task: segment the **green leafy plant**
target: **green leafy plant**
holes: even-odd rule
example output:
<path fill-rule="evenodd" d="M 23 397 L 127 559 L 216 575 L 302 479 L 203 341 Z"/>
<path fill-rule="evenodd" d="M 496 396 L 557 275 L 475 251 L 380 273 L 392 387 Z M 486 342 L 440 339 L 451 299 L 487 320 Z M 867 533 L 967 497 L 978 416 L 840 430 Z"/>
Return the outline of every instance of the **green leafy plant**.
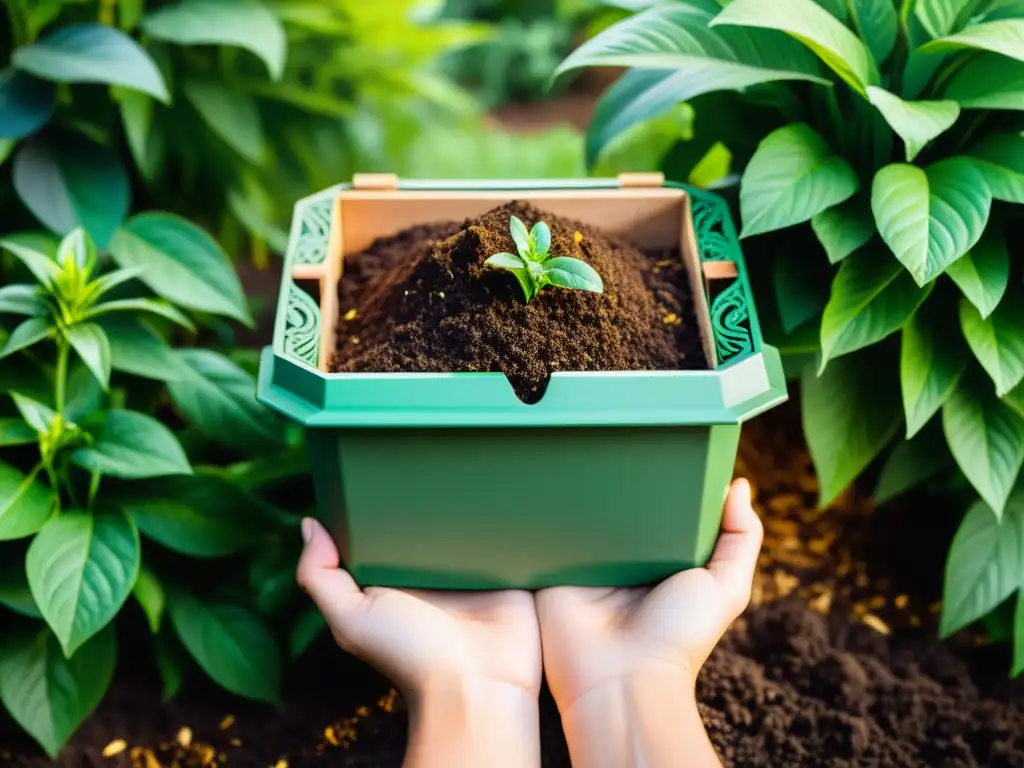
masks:
<path fill-rule="evenodd" d="M 510 233 L 517 247 L 518 255 L 503 252 L 492 255 L 484 263 L 490 266 L 510 271 L 516 278 L 523 292 L 525 301 L 529 302 L 547 285 L 599 293 L 603 293 L 603 281 L 596 271 L 584 261 L 570 257 L 550 257 L 551 234 L 548 225 L 542 221 L 536 222 L 530 231 L 518 216 L 511 215 L 510 220 Z"/>
<path fill-rule="evenodd" d="M 949 554 L 941 629 L 944 636 L 984 616 L 1022 590 L 1020 552 L 1005 541 L 1021 541 L 1024 516 L 1018 492 L 1024 458 L 1024 292 L 1021 288 L 1021 208 L 1024 203 L 1024 62 L 1024 5 L 1017 0 L 730 0 L 682 0 L 662 3 L 606 29 L 565 59 L 561 72 L 598 65 L 631 68 L 605 94 L 588 129 L 587 150 L 591 164 L 617 136 L 687 102 L 694 111 L 694 139 L 667 151 L 666 169 L 682 179 L 713 143 L 724 142 L 740 175 L 737 205 L 753 268 L 761 275 L 760 304 L 770 340 L 787 353 L 787 365 L 801 382 L 803 423 L 826 505 L 867 469 L 878 470 L 877 497 L 883 501 L 924 483 L 947 493 L 967 489 L 969 510 Z M 1024 613 L 1017 610 L 1015 672 L 1024 668 Z"/>
<path fill-rule="evenodd" d="M 203 223 L 234 253 L 247 237 L 257 264 L 265 262 L 269 251 L 283 249 L 293 201 L 361 170 L 386 170 L 423 125 L 475 112 L 474 100 L 435 71 L 432 63 L 440 54 L 487 35 L 485 26 L 414 17 L 415 0 L 402 0 L 371 7 L 360 0 L 318 4 L 299 0 L 196 0 L 117 2 L 102 0 L 11 0 L 4 4 L 8 25 L 0 28 L 0 164 L 10 158 L 3 184 L 11 184 L 16 195 L 4 196 L 2 215 L 8 228 L 41 224 L 61 236 L 81 225 L 102 249 L 133 208 L 166 209 Z M 55 195 L 65 204 L 51 205 Z"/>
<path fill-rule="evenodd" d="M 301 652 L 319 628 L 314 615 L 296 612 L 293 572 L 298 550 L 297 517 L 274 506 L 275 492 L 295 501 L 303 496 L 287 483 L 303 474 L 302 439 L 256 402 L 251 360 L 237 351 L 229 357 L 208 349 L 172 346 L 170 341 L 199 342 L 219 318 L 251 322 L 242 289 L 226 255 L 207 234 L 189 222 L 168 214 L 143 213 L 129 219 L 101 252 L 82 228 L 75 228 L 59 242 L 42 233 L 16 233 L 0 239 L 7 267 L 0 290 L 0 626 L 0 702 L 52 757 L 103 696 L 113 676 L 117 656 L 116 617 L 149 626 L 167 697 L 174 694 L 188 670 L 197 666 L 230 692 L 276 702 L 287 641 L 293 655 Z"/>

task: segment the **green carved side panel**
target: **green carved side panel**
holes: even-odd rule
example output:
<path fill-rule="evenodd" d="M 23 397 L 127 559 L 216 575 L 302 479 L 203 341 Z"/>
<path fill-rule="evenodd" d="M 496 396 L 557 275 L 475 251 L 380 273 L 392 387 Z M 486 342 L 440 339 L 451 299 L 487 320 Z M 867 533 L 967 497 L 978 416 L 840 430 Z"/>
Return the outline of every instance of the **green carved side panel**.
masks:
<path fill-rule="evenodd" d="M 688 188 L 691 199 L 691 212 L 700 257 L 702 261 L 731 261 L 737 264 L 738 277 L 726 288 L 711 297 L 709 307 L 719 365 L 732 362 L 760 350 L 760 340 L 741 249 L 724 199 L 696 189 Z"/>
<path fill-rule="evenodd" d="M 292 265 L 318 265 L 324 261 L 327 254 L 330 231 L 333 202 L 333 196 L 328 196 L 311 200 L 302 208 L 298 232 L 295 237 L 294 248 L 291 258 Z"/>
<path fill-rule="evenodd" d="M 284 334 L 284 353 L 288 356 L 314 367 L 318 365 L 320 326 L 319 308 L 316 302 L 306 293 L 293 284 L 288 289 Z"/>

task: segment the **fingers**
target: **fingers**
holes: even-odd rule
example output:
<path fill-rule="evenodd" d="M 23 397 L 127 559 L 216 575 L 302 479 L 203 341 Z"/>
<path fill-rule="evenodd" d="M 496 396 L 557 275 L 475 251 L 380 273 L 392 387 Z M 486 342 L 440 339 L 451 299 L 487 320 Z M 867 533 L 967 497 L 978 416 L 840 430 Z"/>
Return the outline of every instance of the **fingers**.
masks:
<path fill-rule="evenodd" d="M 752 506 L 751 489 L 748 482 L 741 478 L 732 483 L 725 505 L 720 536 L 707 568 L 721 585 L 736 614 L 741 613 L 748 603 L 759 554 L 763 538 L 763 526 Z"/>
<path fill-rule="evenodd" d="M 590 604 L 616 591 L 610 588 L 561 586 L 543 589 L 536 592 L 534 598 L 538 616 L 542 622 L 546 616 L 566 616 L 581 606 Z"/>
<path fill-rule="evenodd" d="M 306 543 L 301 555 L 297 570 L 297 581 L 300 587 L 309 594 L 325 617 L 336 637 L 349 635 L 351 628 L 353 610 L 364 595 L 348 572 L 339 568 L 339 557 L 337 549 L 331 537 L 319 522 L 309 517 L 302 520 L 302 533 Z"/>

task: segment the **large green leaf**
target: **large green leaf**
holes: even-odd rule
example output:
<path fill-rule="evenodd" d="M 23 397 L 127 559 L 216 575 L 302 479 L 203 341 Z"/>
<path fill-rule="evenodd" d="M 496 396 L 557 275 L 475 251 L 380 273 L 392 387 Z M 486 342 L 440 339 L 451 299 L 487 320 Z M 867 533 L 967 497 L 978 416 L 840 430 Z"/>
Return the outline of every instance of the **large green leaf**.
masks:
<path fill-rule="evenodd" d="M 868 98 L 884 117 L 886 121 L 904 142 L 906 162 L 911 162 L 928 143 L 952 127 L 960 113 L 960 107 L 956 101 L 949 100 L 917 101 L 905 101 L 897 96 L 881 88 L 871 86 L 867 90 Z"/>
<path fill-rule="evenodd" d="M 710 26 L 728 25 L 784 31 L 807 46 L 830 68 L 852 87 L 863 94 L 867 86 L 880 84 L 879 71 L 869 51 L 852 31 L 812 0 L 774 0 L 770 4 L 759 0 L 732 0 L 712 22 Z"/>
<path fill-rule="evenodd" d="M 0 541 L 24 538 L 33 534 L 40 530 L 49 518 L 53 509 L 55 498 L 54 492 L 38 480 L 38 470 L 26 476 L 8 464 L 0 462 Z"/>
<path fill-rule="evenodd" d="M 983 500 L 976 502 L 967 512 L 953 540 L 947 560 L 940 625 L 940 636 L 946 637 L 993 610 L 1021 586 L 1021 574 L 1024 570 L 1024 500 L 1017 496 L 1008 506 L 1001 521 Z"/>
<path fill-rule="evenodd" d="M 62 746 L 104 696 L 113 677 L 117 655 L 116 636 L 109 628 L 85 644 L 69 659 L 65 658 L 56 639 L 49 630 L 24 634 L 5 633 L 0 642 L 0 699 L 17 723 L 35 739 L 51 758 L 55 759 Z"/>
<path fill-rule="evenodd" d="M 49 305 L 37 286 L 28 284 L 10 284 L 0 288 L 0 313 L 21 315 L 35 317 L 41 317 L 50 314 Z"/>
<path fill-rule="evenodd" d="M 266 532 L 254 524 L 254 509 L 259 503 L 229 480 L 211 473 L 162 478 L 133 484 L 118 497 L 117 503 L 132 518 L 143 535 L 175 551 L 194 557 L 208 558 L 229 555 L 251 546 Z"/>
<path fill-rule="evenodd" d="M 180 0 L 147 14 L 141 21 L 142 29 L 153 38 L 183 45 L 225 45 L 239 47 L 250 51 L 264 62 L 273 79 L 280 79 L 284 71 L 287 46 L 285 31 L 279 19 L 269 7 L 257 0 Z"/>
<path fill-rule="evenodd" d="M 129 314 L 134 315 L 149 314 L 164 318 L 184 328 L 195 331 L 195 327 L 191 320 L 185 314 L 168 302 L 144 298 L 118 299 L 99 303 L 84 313 L 84 318 L 91 320 L 110 316 L 112 314 Z"/>
<path fill-rule="evenodd" d="M 858 196 L 843 203 L 816 214 L 811 221 L 812 229 L 825 250 L 830 263 L 837 264 L 868 242 L 876 231 L 871 211 L 867 201 Z"/>
<path fill-rule="evenodd" d="M 111 254 L 121 267 L 136 267 L 143 270 L 139 278 L 156 293 L 183 307 L 227 316 L 248 324 L 252 322 L 241 285 L 227 256 L 216 242 L 202 229 L 182 218 L 167 213 L 145 213 L 133 217 L 114 236 L 110 245 Z"/>
<path fill-rule="evenodd" d="M 829 360 L 877 343 L 900 329 L 912 316 L 931 291 L 931 287 L 919 288 L 903 268 L 881 247 L 867 247 L 843 260 L 832 286 L 831 296 L 824 310 L 820 332 L 822 355 L 820 369 L 824 369 Z"/>
<path fill-rule="evenodd" d="M 932 426 L 918 434 L 913 439 L 900 441 L 886 460 L 882 468 L 874 493 L 875 504 L 882 504 L 897 497 L 954 468 L 953 459 L 948 450 L 938 422 L 932 422 Z"/>
<path fill-rule="evenodd" d="M 191 467 L 183 450 L 174 435 L 162 424 L 148 415 L 132 411 L 115 409 L 107 412 L 104 421 L 95 435 L 95 441 L 87 447 L 78 449 L 71 457 L 74 463 L 90 471 L 130 479 L 185 474 L 191 474 Z"/>
<path fill-rule="evenodd" d="M 1024 461 L 1024 419 L 996 396 L 990 382 L 980 375 L 971 375 L 963 378 L 943 407 L 943 426 L 950 449 L 967 478 L 991 508 L 1001 515 Z"/>
<path fill-rule="evenodd" d="M 0 604 L 24 616 L 36 619 L 42 618 L 29 589 L 22 557 L 1 567 L 0 568 Z"/>
<path fill-rule="evenodd" d="M 94 323 L 79 323 L 67 329 L 67 339 L 105 391 L 109 385 L 111 366 L 111 352 L 108 338 L 102 328 Z"/>
<path fill-rule="evenodd" d="M 64 83 L 98 83 L 121 86 L 146 93 L 166 103 L 170 103 L 170 96 L 162 75 L 156 65 L 144 49 L 130 37 L 117 29 L 100 23 L 82 23 L 62 26 L 38 42 L 17 48 L 12 55 L 11 62 L 18 69 L 44 79 Z"/>
<path fill-rule="evenodd" d="M 819 377 L 812 366 L 806 367 L 802 379 L 802 421 L 812 459 L 819 478 L 821 507 L 835 499 L 886 446 L 899 428 L 901 418 L 898 392 L 886 378 L 877 376 L 878 368 L 865 353 L 837 358 Z"/>
<path fill-rule="evenodd" d="M 905 164 L 892 164 L 883 168 L 875 175 L 872 190 L 872 210 L 880 233 L 901 263 L 907 268 L 920 286 L 931 282 L 951 264 L 975 246 L 982 234 L 988 221 L 992 196 L 984 177 L 975 164 L 966 158 L 959 157 L 936 163 L 925 169 Z"/>
<path fill-rule="evenodd" d="M 816 61 L 799 44 L 776 32 L 735 28 L 709 29 L 708 25 L 721 8 L 713 0 L 685 3 L 661 3 L 608 28 L 582 44 L 559 66 L 555 75 L 585 67 L 608 66 L 637 67 L 634 71 L 627 72 L 601 99 L 590 122 L 587 139 L 587 164 L 592 165 L 600 152 L 612 139 L 633 125 L 661 114 L 679 103 L 707 93 L 745 88 L 755 84 L 783 80 L 805 80 L 827 84 Z"/>
<path fill-rule="evenodd" d="M 991 109 L 1024 110 L 1024 63 L 1008 59 L 997 54 L 983 54 L 969 61 L 960 68 L 946 87 L 943 95 L 948 99 L 953 99 L 966 109 Z"/>
<path fill-rule="evenodd" d="M 993 228 L 989 228 L 974 248 L 947 268 L 946 273 L 959 287 L 963 294 L 978 310 L 982 318 L 987 318 L 999 304 L 1003 297 L 1009 284 L 1010 268 L 1010 257 L 1003 235 Z"/>
<path fill-rule="evenodd" d="M 859 0 L 850 3 L 850 14 L 855 28 L 859 36 L 867 45 L 875 62 L 879 65 L 886 60 L 892 52 L 896 42 L 898 31 L 898 18 L 895 6 L 892 0 Z"/>
<path fill-rule="evenodd" d="M 112 315 L 101 318 L 100 324 L 109 339 L 112 368 L 142 377 L 162 381 L 169 381 L 185 375 L 178 356 L 161 335 L 145 322 L 133 317 Z"/>
<path fill-rule="evenodd" d="M 1016 204 L 1024 204 L 1024 135 L 1013 133 L 1001 133 L 988 136 L 973 146 L 969 152 L 988 184 L 995 199 Z"/>
<path fill-rule="evenodd" d="M 202 434 L 213 440 L 230 445 L 244 446 L 281 444 L 283 440 L 282 426 L 276 416 L 255 399 L 255 382 L 246 372 L 225 357 L 209 350 L 195 349 L 176 351 L 180 376 L 168 382 L 168 390 L 176 406 Z"/>
<path fill-rule="evenodd" d="M 222 82 L 191 80 L 184 85 L 185 95 L 199 114 L 217 136 L 244 158 L 254 164 L 260 164 L 265 153 L 265 140 L 258 111 L 255 104 L 246 93 L 237 88 L 233 88 Z"/>
<path fill-rule="evenodd" d="M 820 135 L 804 123 L 795 123 L 771 132 L 760 144 L 743 173 L 740 192 L 740 203 L 744 237 L 771 231 L 808 221 L 815 215 L 850 198 L 858 189 L 859 182 L 852 168 L 829 148 Z"/>
<path fill-rule="evenodd" d="M 170 617 L 178 638 L 203 670 L 217 683 L 232 693 L 254 699 L 273 703 L 277 703 L 280 681 L 280 654 L 273 636 L 259 617 L 241 606 L 223 603 L 205 604 L 183 593 L 174 593 L 169 601 Z"/>
<path fill-rule="evenodd" d="M 976 0 L 924 0 L 926 1 L 913 3 L 913 11 L 920 23 L 929 36 L 933 38 L 943 37 L 956 29 L 963 13 L 975 4 Z"/>
<path fill-rule="evenodd" d="M 0 74 L 0 140 L 17 140 L 32 134 L 48 122 L 56 109 L 55 90 L 53 85 L 12 69 Z"/>
<path fill-rule="evenodd" d="M 935 52 L 969 49 L 988 51 L 1006 56 L 1024 62 L 1024 17 L 991 21 L 970 26 L 955 34 L 931 41 L 922 47 L 922 51 Z"/>
<path fill-rule="evenodd" d="M 908 439 L 917 434 L 951 396 L 967 367 L 969 353 L 959 333 L 953 314 L 946 305 L 930 303 L 919 310 L 903 328 L 900 371 L 902 394 L 906 423 L 906 435 Z"/>
<path fill-rule="evenodd" d="M 988 318 L 982 318 L 977 308 L 966 299 L 962 300 L 960 308 L 960 319 L 964 335 L 975 356 L 985 369 L 995 384 L 997 394 L 1001 396 L 1012 390 L 1024 380 L 1024 297 L 1017 291 L 1007 297 Z"/>
<path fill-rule="evenodd" d="M 98 248 L 104 249 L 128 212 L 130 198 L 129 178 L 117 154 L 76 134 L 68 134 L 58 142 L 38 138 L 22 144 L 15 156 L 13 166 L 13 185 L 20 199 L 38 220 L 55 233 L 64 235 L 81 226 L 89 233 Z"/>
<path fill-rule="evenodd" d="M 66 511 L 47 523 L 33 540 L 26 557 L 26 569 L 30 588 L 38 607 L 69 657 L 84 643 L 112 620 L 131 593 L 140 568 L 141 558 L 139 535 L 132 521 L 121 513 L 94 513 L 79 511 Z"/>

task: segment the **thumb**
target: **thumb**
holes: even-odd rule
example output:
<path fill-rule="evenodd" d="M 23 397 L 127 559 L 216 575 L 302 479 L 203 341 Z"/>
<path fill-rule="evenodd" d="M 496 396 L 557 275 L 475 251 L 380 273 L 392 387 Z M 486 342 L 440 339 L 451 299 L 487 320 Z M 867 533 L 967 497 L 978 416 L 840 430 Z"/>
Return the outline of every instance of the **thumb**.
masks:
<path fill-rule="evenodd" d="M 763 537 L 763 526 L 752 505 L 750 483 L 741 477 L 733 482 L 725 503 L 720 536 L 707 568 L 721 585 L 728 601 L 737 615 L 743 611 L 748 603 Z"/>
<path fill-rule="evenodd" d="M 299 560 L 296 579 L 300 587 L 308 593 L 322 613 L 336 636 L 349 634 L 352 610 L 365 597 L 350 574 L 339 566 L 339 555 L 333 539 L 319 522 L 311 518 L 304 518 L 301 525 L 305 545 Z"/>

